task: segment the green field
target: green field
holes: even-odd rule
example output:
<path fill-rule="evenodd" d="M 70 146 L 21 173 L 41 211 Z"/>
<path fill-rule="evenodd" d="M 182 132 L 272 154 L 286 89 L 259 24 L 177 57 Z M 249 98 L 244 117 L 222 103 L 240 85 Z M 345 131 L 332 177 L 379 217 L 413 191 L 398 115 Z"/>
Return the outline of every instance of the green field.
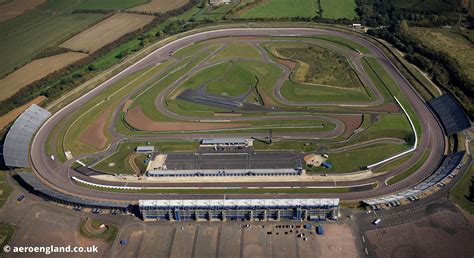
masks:
<path fill-rule="evenodd" d="M 415 172 L 425 163 L 428 158 L 430 153 L 429 152 L 425 152 L 421 158 L 412 166 L 408 169 L 402 172 L 391 178 L 387 181 L 388 185 L 394 184 L 401 181 L 405 179 L 411 175 Z"/>
<path fill-rule="evenodd" d="M 206 91 L 207 93 L 223 95 L 230 96 L 234 97 L 242 95 L 247 92 L 250 89 L 251 85 L 246 85 L 229 82 L 221 81 L 211 81 L 213 82 L 209 82 L 206 86 Z"/>
<path fill-rule="evenodd" d="M 322 16 L 323 18 L 332 19 L 338 19 L 342 18 L 353 19 L 357 17 L 356 11 L 355 10 L 357 6 L 356 5 L 355 0 L 320 0 L 322 11 L 323 9 Z"/>
<path fill-rule="evenodd" d="M 244 13 L 239 17 L 243 18 L 274 18 L 297 17 L 313 17 L 317 15 L 317 0 L 271 0 L 267 1 L 264 1 Z"/>
<path fill-rule="evenodd" d="M 329 153 L 329 157 L 328 161 L 334 165 L 331 168 L 327 169 L 320 167 L 315 168 L 311 171 L 319 172 L 338 173 L 343 173 L 359 171 L 361 167 L 366 166 L 372 164 L 399 153 L 407 149 L 408 145 L 392 144 L 374 144 L 369 146 L 360 148 L 353 150 L 343 152 L 335 153 Z"/>
<path fill-rule="evenodd" d="M 155 146 L 155 150 L 162 153 L 166 152 L 181 151 L 193 151 L 197 150 L 199 143 L 197 142 L 180 141 L 174 140 L 176 141 L 148 142 L 124 142 L 119 145 L 118 149 L 111 155 L 101 161 L 94 166 L 93 169 L 103 172 L 113 174 L 133 174 L 133 170 L 128 161 L 128 156 L 134 153 L 137 146 Z M 141 168 L 143 165 L 144 157 L 141 157 L 141 159 L 135 159 L 143 162 L 138 164 Z"/>
<path fill-rule="evenodd" d="M 370 53 L 369 49 L 362 45 L 356 42 L 340 37 L 331 35 L 317 35 L 312 37 L 313 38 L 327 41 L 339 44 L 351 49 L 355 51 L 356 50 L 360 51 L 362 53 L 366 54 L 370 54 Z"/>
<path fill-rule="evenodd" d="M 249 43 L 230 43 L 223 49 L 218 52 L 214 57 L 209 60 L 210 63 L 215 62 L 222 59 L 237 58 L 247 58 L 260 60 L 261 59 L 261 55 L 259 51 Z"/>
<path fill-rule="evenodd" d="M 362 86 L 357 76 L 353 70 L 349 62 L 345 56 L 335 51 L 312 44 L 301 43 L 285 44 L 273 44 L 269 45 L 271 49 L 279 54 L 279 55 L 291 60 L 299 61 L 300 63 L 295 76 L 298 81 L 314 84 L 325 85 L 349 88 L 360 88 Z"/>
<path fill-rule="evenodd" d="M 329 102 L 333 101 L 338 102 L 363 102 L 370 101 L 370 99 L 366 93 L 361 91 L 344 89 L 314 85 L 299 84 L 292 81 L 285 81 L 281 90 L 281 93 L 283 97 L 290 101 L 299 102 L 307 102 L 307 101 L 316 103 L 319 102 Z"/>

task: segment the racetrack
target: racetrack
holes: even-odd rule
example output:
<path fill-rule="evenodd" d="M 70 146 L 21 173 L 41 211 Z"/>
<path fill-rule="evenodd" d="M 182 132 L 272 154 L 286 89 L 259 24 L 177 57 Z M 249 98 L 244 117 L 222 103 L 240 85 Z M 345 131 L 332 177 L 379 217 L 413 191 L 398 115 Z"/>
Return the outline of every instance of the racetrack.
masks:
<path fill-rule="evenodd" d="M 52 160 L 44 151 L 48 135 L 56 125 L 65 117 L 99 94 L 104 89 L 121 79 L 141 69 L 152 66 L 169 58 L 169 53 L 180 49 L 194 42 L 216 37 L 239 36 L 275 36 L 288 35 L 303 36 L 323 34 L 337 36 L 352 40 L 368 48 L 399 87 L 407 99 L 420 121 L 423 133 L 416 151 L 412 158 L 407 162 L 391 172 L 369 179 L 350 182 L 307 182 L 241 183 L 195 183 L 191 185 L 196 187 L 213 186 L 283 186 L 341 186 L 352 186 L 378 182 L 379 187 L 372 190 L 356 192 L 324 194 L 293 194 L 289 197 L 338 197 L 345 200 L 358 200 L 390 193 L 412 186 L 425 178 L 435 170 L 443 156 L 445 144 L 443 132 L 434 115 L 404 77 L 378 47 L 363 39 L 352 35 L 334 31 L 304 28 L 276 28 L 272 29 L 238 28 L 203 32 L 181 38 L 162 47 L 70 104 L 53 115 L 40 129 L 33 140 L 31 147 L 31 160 L 36 174 L 44 181 L 56 190 L 80 197 L 121 202 L 135 202 L 139 199 L 150 199 L 163 198 L 172 199 L 195 198 L 223 198 L 223 195 L 204 195 L 200 194 L 186 195 L 167 194 L 159 196 L 152 194 L 108 192 L 80 187 L 71 181 L 71 175 L 84 179 L 84 176 L 69 168 L 69 165 L 74 161 L 69 161 L 64 164 Z M 425 150 L 429 150 L 430 154 L 426 163 L 414 174 L 402 182 L 386 187 L 383 182 L 388 178 L 404 170 L 414 164 L 422 155 Z M 187 135 L 177 134 L 168 134 L 152 136 L 134 136 L 134 139 L 147 140 L 170 138 L 191 138 L 212 137 L 212 134 Z M 116 139 L 103 154 L 110 153 L 115 149 L 120 141 L 127 139 L 125 136 L 115 135 Z M 253 194 L 227 195 L 227 198 L 251 198 L 257 196 Z M 169 116 L 179 116 L 165 109 L 161 110 L 158 101 L 157 109 Z M 341 134 L 344 126 L 340 124 L 333 132 Z M 85 180 L 98 183 L 105 183 L 96 179 L 86 178 Z M 162 96 L 167 96 L 166 92 L 172 90 L 171 86 L 162 92 Z M 186 120 L 191 118 L 182 116 L 176 118 Z M 240 117 L 234 117 L 235 121 L 245 119 Z M 158 183 L 154 183 L 149 186 L 163 186 Z M 125 184 L 107 182 L 107 184 Z M 126 185 L 135 186 L 133 182 Z M 283 198 L 284 194 L 277 195 Z M 337 124 L 339 120 L 332 121 Z M 357 55 L 352 57 L 357 60 Z M 163 99 L 158 97 L 159 102 Z"/>

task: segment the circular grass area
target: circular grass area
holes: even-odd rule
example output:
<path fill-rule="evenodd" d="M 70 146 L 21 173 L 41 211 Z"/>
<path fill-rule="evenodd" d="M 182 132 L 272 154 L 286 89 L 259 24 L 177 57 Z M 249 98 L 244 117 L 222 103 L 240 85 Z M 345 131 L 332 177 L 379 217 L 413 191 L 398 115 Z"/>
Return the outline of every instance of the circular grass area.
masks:
<path fill-rule="evenodd" d="M 81 235 L 87 238 L 97 239 L 101 239 L 107 242 L 113 241 L 115 238 L 118 232 L 118 228 L 114 225 L 106 224 L 100 221 L 91 219 L 87 218 L 81 221 L 79 230 Z"/>
<path fill-rule="evenodd" d="M 250 85 L 247 85 L 230 82 L 222 81 L 212 81 L 207 84 L 205 88 L 207 93 L 220 95 L 224 95 L 232 97 L 237 97 L 242 95 L 248 92 L 250 88 Z"/>

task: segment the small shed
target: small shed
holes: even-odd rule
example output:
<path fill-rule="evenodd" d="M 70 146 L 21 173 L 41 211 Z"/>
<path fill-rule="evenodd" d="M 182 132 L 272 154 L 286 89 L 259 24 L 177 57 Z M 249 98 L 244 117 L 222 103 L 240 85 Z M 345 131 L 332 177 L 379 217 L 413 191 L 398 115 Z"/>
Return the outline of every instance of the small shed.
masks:
<path fill-rule="evenodd" d="M 153 153 L 155 149 L 154 146 L 139 146 L 136 148 L 136 152 L 139 153 Z"/>

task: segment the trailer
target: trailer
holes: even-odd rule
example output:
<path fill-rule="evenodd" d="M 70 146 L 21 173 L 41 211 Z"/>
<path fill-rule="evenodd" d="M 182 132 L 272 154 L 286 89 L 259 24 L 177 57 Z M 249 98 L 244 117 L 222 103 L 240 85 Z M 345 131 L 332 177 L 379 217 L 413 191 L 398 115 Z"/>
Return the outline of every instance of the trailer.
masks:
<path fill-rule="evenodd" d="M 316 229 L 316 233 L 319 235 L 324 235 L 324 227 L 323 229 L 322 225 L 317 225 Z"/>

